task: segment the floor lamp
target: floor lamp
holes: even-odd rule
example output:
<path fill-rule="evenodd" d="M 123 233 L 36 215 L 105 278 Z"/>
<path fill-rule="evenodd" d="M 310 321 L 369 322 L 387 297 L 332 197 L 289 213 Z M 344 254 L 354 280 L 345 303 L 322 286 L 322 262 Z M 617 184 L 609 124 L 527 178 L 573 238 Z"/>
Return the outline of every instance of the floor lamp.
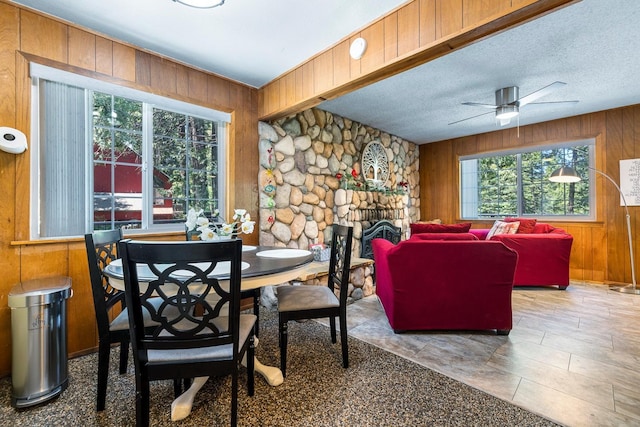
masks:
<path fill-rule="evenodd" d="M 627 203 L 623 193 L 618 184 L 608 175 L 594 168 L 590 167 L 588 168 L 608 179 L 615 187 L 619 192 L 625 208 L 626 216 L 626 225 L 627 229 L 629 250 L 631 267 L 632 281 L 630 285 L 619 287 L 611 287 L 610 289 L 619 292 L 640 295 L 640 290 L 636 288 L 636 283 L 632 237 L 630 220 L 630 216 Z M 573 183 L 578 182 L 582 179 L 573 168 L 565 166 L 554 171 L 549 178 L 550 181 L 560 183 Z"/>

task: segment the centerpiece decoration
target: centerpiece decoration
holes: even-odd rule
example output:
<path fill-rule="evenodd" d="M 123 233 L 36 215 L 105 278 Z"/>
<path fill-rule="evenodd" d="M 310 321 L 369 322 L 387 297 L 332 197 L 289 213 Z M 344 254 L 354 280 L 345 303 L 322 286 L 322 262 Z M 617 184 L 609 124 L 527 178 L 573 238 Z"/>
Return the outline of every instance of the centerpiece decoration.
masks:
<path fill-rule="evenodd" d="M 251 234 L 254 229 L 255 221 L 251 221 L 250 213 L 243 209 L 235 209 L 232 222 L 228 223 L 220 218 L 218 209 L 214 210 L 213 214 L 213 218 L 219 220 L 218 222 L 211 221 L 204 214 L 202 209 L 197 211 L 192 208 L 188 210 L 186 223 L 187 233 L 191 236 L 196 236 L 201 240 L 205 241 L 218 240 L 224 238 L 234 238 L 241 234 Z"/>

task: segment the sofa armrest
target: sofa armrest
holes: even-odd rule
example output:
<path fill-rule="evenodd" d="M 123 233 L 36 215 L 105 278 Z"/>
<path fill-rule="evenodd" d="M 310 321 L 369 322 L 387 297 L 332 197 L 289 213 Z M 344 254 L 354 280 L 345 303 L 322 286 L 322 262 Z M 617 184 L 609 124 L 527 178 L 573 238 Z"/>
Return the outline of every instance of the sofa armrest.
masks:
<path fill-rule="evenodd" d="M 491 240 L 501 242 L 518 253 L 518 264 L 514 281 L 514 285 L 557 285 L 561 287 L 569 286 L 569 267 L 571 250 L 573 239 L 572 235 L 555 233 L 533 234 L 506 234 L 493 236 Z"/>
<path fill-rule="evenodd" d="M 394 309 L 393 289 L 388 256 L 390 250 L 396 247 L 396 245 L 386 239 L 376 238 L 371 241 L 374 259 L 375 273 L 376 295 L 387 311 L 393 313 Z"/>

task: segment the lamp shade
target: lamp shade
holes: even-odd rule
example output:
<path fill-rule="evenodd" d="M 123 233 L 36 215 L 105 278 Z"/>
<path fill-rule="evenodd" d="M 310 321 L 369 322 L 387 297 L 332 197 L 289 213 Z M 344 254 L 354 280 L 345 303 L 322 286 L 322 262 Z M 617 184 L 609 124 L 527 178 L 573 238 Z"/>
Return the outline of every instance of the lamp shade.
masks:
<path fill-rule="evenodd" d="M 225 0 L 172 0 L 175 2 L 186 5 L 191 7 L 205 9 L 209 8 L 213 8 L 224 4 Z"/>
<path fill-rule="evenodd" d="M 553 172 L 549 178 L 549 181 L 559 183 L 573 183 L 581 181 L 581 178 L 573 168 L 566 166 L 560 167 L 562 168 L 557 169 Z"/>

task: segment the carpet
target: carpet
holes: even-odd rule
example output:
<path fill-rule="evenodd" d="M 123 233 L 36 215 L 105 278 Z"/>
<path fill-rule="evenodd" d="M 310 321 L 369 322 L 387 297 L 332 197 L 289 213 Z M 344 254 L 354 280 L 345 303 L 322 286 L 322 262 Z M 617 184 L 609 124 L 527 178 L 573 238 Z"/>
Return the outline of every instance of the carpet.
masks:
<path fill-rule="evenodd" d="M 288 376 L 282 386 L 270 387 L 257 373 L 254 397 L 246 396 L 246 373 L 241 370 L 238 409 L 240 426 L 483 426 L 552 426 L 556 424 L 525 410 L 371 345 L 349 337 L 350 368 L 342 369 L 340 343 L 331 344 L 328 328 L 315 322 L 290 322 L 289 333 Z M 79 425 L 130 426 L 135 424 L 135 387 L 132 360 L 126 374 L 120 376 L 117 371 L 117 356 L 120 351 L 116 348 L 112 353 L 106 409 L 100 413 L 95 412 L 95 391 L 97 364 L 96 353 L 69 360 L 69 388 L 57 398 L 40 406 L 18 410 L 10 406 L 11 388 L 10 378 L 0 379 L 0 426 L 74 426 Z M 210 378 L 196 398 L 191 415 L 183 421 L 175 422 L 170 421 L 170 405 L 173 398 L 173 385 L 171 381 L 153 382 L 151 390 L 151 426 L 183 426 L 228 425 L 230 421 L 230 378 Z M 261 338 L 256 353 L 263 364 L 279 366 L 279 352 L 277 344 L 277 314 L 263 308 L 261 312 Z"/>

